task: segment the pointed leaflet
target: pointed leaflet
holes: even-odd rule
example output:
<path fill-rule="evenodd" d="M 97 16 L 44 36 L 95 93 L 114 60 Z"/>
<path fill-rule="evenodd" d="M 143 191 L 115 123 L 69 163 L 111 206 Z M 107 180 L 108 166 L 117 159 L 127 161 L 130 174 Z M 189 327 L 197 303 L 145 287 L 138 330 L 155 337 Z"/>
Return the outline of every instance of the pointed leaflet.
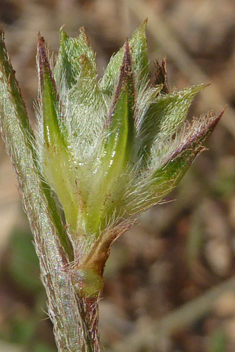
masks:
<path fill-rule="evenodd" d="M 187 113 L 192 101 L 197 93 L 205 87 L 205 85 L 200 85 L 187 88 L 180 92 L 174 92 L 170 94 L 163 94 L 159 95 L 149 107 L 144 117 L 142 122 L 140 122 L 139 134 L 141 142 L 140 146 L 139 155 L 144 156 L 144 160 L 150 156 L 151 146 L 152 148 L 153 143 L 159 139 L 166 139 L 170 138 L 184 121 L 186 119 Z"/>
<path fill-rule="evenodd" d="M 150 74 L 148 52 L 146 37 L 146 27 L 147 21 L 146 19 L 134 33 L 130 41 L 130 45 L 132 57 L 133 69 L 134 73 L 136 90 L 139 92 L 140 88 L 145 88 L 146 84 L 149 82 L 150 76 Z"/>
<path fill-rule="evenodd" d="M 134 117 L 135 98 L 134 85 L 134 77 L 132 67 L 132 60 L 129 45 L 127 42 L 121 68 L 119 81 L 115 95 L 113 105 L 108 116 L 107 127 L 101 149 L 101 156 L 96 162 L 93 174 L 95 174 L 93 186 L 88 197 L 87 222 L 88 226 L 90 226 L 89 231 L 96 232 L 103 229 L 115 208 L 118 204 L 120 195 L 124 190 L 126 182 L 127 172 L 127 167 L 132 156 L 133 139 L 135 138 Z"/>
<path fill-rule="evenodd" d="M 146 22 L 145 20 L 141 26 L 134 32 L 129 42 L 130 49 L 132 56 L 133 68 L 136 84 L 135 83 L 137 92 L 140 88 L 140 87 L 144 87 L 149 81 L 149 63 L 147 45 L 145 32 L 146 28 Z M 118 82 L 118 75 L 119 69 L 122 63 L 123 54 L 125 50 L 125 44 L 110 60 L 100 84 L 102 91 L 109 96 L 112 96 Z"/>
<path fill-rule="evenodd" d="M 71 231 L 76 229 L 78 207 L 79 205 L 79 190 L 77 190 L 76 182 L 73 169 L 71 168 L 72 162 L 72 156 L 68 149 L 67 141 L 65 140 L 66 134 L 65 126 L 62 123 L 60 115 L 60 105 L 56 90 L 56 86 L 52 75 L 46 50 L 43 39 L 39 35 L 38 53 L 38 57 L 40 80 L 40 95 L 42 108 L 43 118 L 44 144 L 41 152 L 42 156 L 43 170 L 47 179 L 54 189 L 63 207 L 66 217 L 68 223 L 71 227 Z"/>
<path fill-rule="evenodd" d="M 84 53 L 91 61 L 94 68 L 96 67 L 95 60 L 95 55 L 90 45 L 84 29 L 85 28 L 80 28 L 80 35 L 76 38 L 68 37 L 66 33 L 61 28 L 60 35 L 60 46 L 57 61 L 54 70 L 55 81 L 56 81 L 58 87 L 62 88 L 63 84 L 65 84 L 65 88 L 69 89 L 75 84 L 81 69 L 81 65 L 79 59 Z"/>
<path fill-rule="evenodd" d="M 42 106 L 43 113 L 43 117 L 44 137 L 46 145 L 48 148 L 56 144 L 60 144 L 65 145 L 65 142 L 63 134 L 61 130 L 60 111 L 60 106 L 57 94 L 56 87 L 51 71 L 48 57 L 43 38 L 39 34 L 38 51 L 39 77 L 40 83 L 40 95 Z"/>
<path fill-rule="evenodd" d="M 150 168 L 149 172 L 144 173 L 142 177 L 144 181 L 142 184 L 140 179 L 137 184 L 134 184 L 125 202 L 126 206 L 125 206 L 127 213 L 132 215 L 143 211 L 156 204 L 175 188 L 187 171 L 193 161 L 200 152 L 204 149 L 203 144 L 212 132 L 217 124 L 223 113 L 217 116 L 206 116 L 201 120 L 195 122 L 195 125 L 190 126 L 186 135 L 183 134 L 183 140 L 179 141 L 178 145 L 173 144 L 172 152 L 162 161 L 162 165 L 155 171 Z"/>
<path fill-rule="evenodd" d="M 22 99 L 19 87 L 15 77 L 15 72 L 12 67 L 6 49 L 4 41 L 4 35 L 1 29 L 0 30 L 0 82 L 1 84 L 0 89 L 1 95 L 0 93 L 1 102 L 0 100 L 1 106 L 1 114 L 7 114 L 7 104 L 10 109 L 14 109 L 15 115 L 19 121 L 19 122 L 23 129 L 25 129 L 28 131 L 30 138 L 34 138 L 30 127 L 28 118 L 24 103 Z M 26 139 L 27 144 L 29 144 L 29 140 Z"/>

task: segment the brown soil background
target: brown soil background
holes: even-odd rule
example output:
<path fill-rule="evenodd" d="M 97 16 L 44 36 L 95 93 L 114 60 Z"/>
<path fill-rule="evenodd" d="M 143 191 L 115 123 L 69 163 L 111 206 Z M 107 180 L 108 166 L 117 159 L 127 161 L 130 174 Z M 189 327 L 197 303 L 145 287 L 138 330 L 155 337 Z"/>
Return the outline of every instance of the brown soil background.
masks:
<path fill-rule="evenodd" d="M 199 156 L 177 189 L 167 197 L 163 204 L 155 207 L 140 216 L 138 225 L 122 236 L 113 247 L 107 265 L 105 275 L 106 282 L 100 306 L 100 331 L 103 345 L 108 352 L 235 352 L 235 125 L 235 2 L 231 0 L 122 0 L 0 0 L 0 22 L 4 27 L 7 47 L 20 84 L 32 123 L 34 123 L 33 102 L 37 95 L 37 78 L 35 62 L 37 35 L 39 30 L 49 45 L 50 50 L 57 52 L 59 44 L 59 28 L 65 23 L 65 29 L 70 36 L 77 36 L 79 27 L 84 26 L 97 55 L 98 68 L 100 76 L 112 53 L 118 50 L 124 41 L 143 20 L 148 17 L 147 34 L 150 60 L 167 58 L 170 87 L 175 86 L 180 89 L 192 84 L 211 83 L 209 87 L 198 96 L 190 110 L 190 116 L 198 116 L 210 110 L 218 112 L 228 105 L 223 119 L 207 144 L 208 150 Z M 22 207 L 16 180 L 2 142 L 0 142 L 0 352 L 49 352 L 55 351 L 51 324 L 47 318 L 44 291 L 38 280 L 38 269 L 32 246 L 32 239 Z"/>

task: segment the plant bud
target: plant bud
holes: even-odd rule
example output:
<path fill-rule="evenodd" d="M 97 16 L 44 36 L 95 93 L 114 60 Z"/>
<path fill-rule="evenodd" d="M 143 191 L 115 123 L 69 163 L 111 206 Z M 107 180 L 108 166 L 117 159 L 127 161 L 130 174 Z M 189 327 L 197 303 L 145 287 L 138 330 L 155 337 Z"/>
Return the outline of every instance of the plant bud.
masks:
<path fill-rule="evenodd" d="M 194 86 L 180 91 L 174 90 L 170 93 L 167 86 L 165 61 L 162 65 L 157 64 L 157 76 L 152 84 L 150 77 L 148 56 L 144 22 L 134 33 L 132 37 L 111 59 L 102 78 L 98 81 L 94 54 L 83 28 L 78 38 L 70 38 L 61 30 L 60 48 L 56 64 L 52 68 L 43 39 L 39 35 L 38 56 L 39 79 L 38 140 L 38 152 L 45 178 L 56 194 L 64 211 L 67 226 L 73 245 L 81 247 L 81 251 L 86 252 L 95 241 L 99 241 L 108 229 L 117 228 L 124 221 L 156 204 L 177 185 L 195 158 L 203 149 L 203 144 L 216 125 L 221 115 L 217 116 L 211 114 L 194 121 L 190 124 L 185 121 L 189 107 L 196 94 L 206 86 L 202 85 Z"/>

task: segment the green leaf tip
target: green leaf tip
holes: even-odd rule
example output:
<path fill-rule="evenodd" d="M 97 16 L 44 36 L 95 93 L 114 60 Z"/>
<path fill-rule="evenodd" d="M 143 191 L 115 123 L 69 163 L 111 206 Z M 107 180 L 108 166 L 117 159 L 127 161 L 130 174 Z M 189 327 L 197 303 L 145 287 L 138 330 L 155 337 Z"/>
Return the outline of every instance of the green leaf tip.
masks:
<path fill-rule="evenodd" d="M 147 45 L 145 30 L 146 28 L 146 21 L 144 21 L 137 30 L 133 33 L 132 37 L 128 40 L 135 79 L 136 89 L 139 90 L 147 84 L 150 78 L 149 63 Z M 108 95 L 112 95 L 118 80 L 119 76 L 119 70 L 123 60 L 123 56 L 126 49 L 126 43 L 111 59 L 104 73 L 104 75 L 100 82 L 103 92 Z"/>
<path fill-rule="evenodd" d="M 126 95 L 126 101 L 128 105 L 128 112 L 129 112 L 131 116 L 130 120 L 132 125 L 134 121 L 134 117 L 135 99 L 136 101 L 135 94 L 136 94 L 135 89 L 135 83 L 133 67 L 131 54 L 129 44 L 130 43 L 126 42 L 124 55 L 120 71 L 119 79 L 115 93 L 113 101 L 113 106 L 115 107 L 121 95 Z M 112 108 L 109 114 L 109 119 L 111 119 L 113 114 L 113 108 Z"/>
<path fill-rule="evenodd" d="M 38 58 L 40 89 L 40 98 L 42 103 L 44 127 L 44 134 L 45 142 L 48 148 L 53 145 L 54 147 L 59 143 L 65 143 L 64 137 L 61 128 L 59 121 L 60 108 L 59 107 L 59 99 L 57 94 L 56 85 L 50 66 L 48 55 L 44 40 L 39 33 L 38 38 Z"/>
<path fill-rule="evenodd" d="M 80 73 L 81 68 L 81 64 L 79 58 L 84 55 L 91 61 L 94 69 L 96 69 L 95 55 L 91 47 L 87 36 L 84 27 L 80 28 L 80 33 L 78 37 L 74 38 L 69 37 L 63 29 L 63 26 L 60 30 L 60 46 L 58 56 L 54 70 L 54 74 L 57 85 L 62 84 L 69 88 L 71 88 L 75 84 L 78 77 Z"/>

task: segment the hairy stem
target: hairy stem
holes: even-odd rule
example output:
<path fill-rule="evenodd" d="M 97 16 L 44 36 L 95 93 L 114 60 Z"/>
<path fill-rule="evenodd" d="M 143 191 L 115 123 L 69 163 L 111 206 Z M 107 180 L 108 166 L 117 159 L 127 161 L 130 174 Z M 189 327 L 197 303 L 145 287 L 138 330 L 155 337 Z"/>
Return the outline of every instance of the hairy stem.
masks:
<path fill-rule="evenodd" d="M 3 34 L 0 33 L 0 119 L 2 134 L 16 173 L 23 196 L 23 203 L 28 216 L 33 234 L 36 251 L 39 258 L 41 273 L 41 278 L 46 290 L 48 299 L 48 313 L 53 323 L 56 342 L 59 351 L 84 352 L 100 352 L 97 329 L 92 330 L 97 324 L 97 302 L 91 302 L 87 299 L 80 298 L 76 292 L 70 274 L 70 261 L 72 257 L 71 249 L 60 219 L 56 214 L 54 201 L 49 188 L 43 181 L 35 156 L 35 151 L 33 145 L 34 138 L 28 122 L 27 116 L 16 79 L 5 48 Z"/>

